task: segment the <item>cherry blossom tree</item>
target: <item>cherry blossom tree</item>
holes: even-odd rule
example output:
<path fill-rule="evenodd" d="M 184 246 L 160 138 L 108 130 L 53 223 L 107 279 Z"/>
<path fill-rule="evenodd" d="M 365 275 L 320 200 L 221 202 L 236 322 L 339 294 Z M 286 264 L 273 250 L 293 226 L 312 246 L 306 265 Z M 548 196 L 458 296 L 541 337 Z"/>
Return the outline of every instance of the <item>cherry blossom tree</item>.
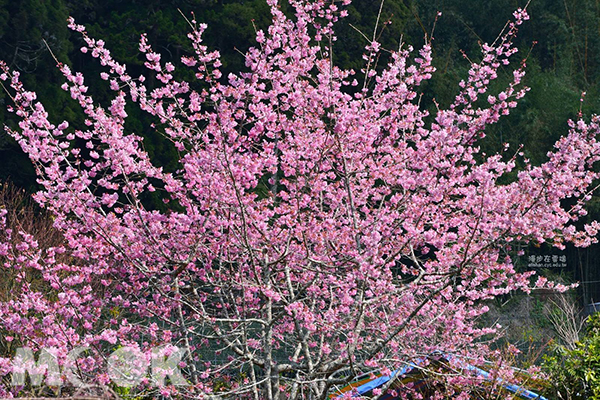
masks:
<path fill-rule="evenodd" d="M 267 0 L 272 12 L 272 26 L 256 34 L 257 45 L 245 54 L 247 70 L 224 77 L 220 71 L 219 55 L 201 42 L 206 26 L 190 19 L 193 54 L 182 58 L 183 68 L 194 70 L 196 81 L 177 81 L 174 64 L 162 61 L 143 35 L 139 48 L 159 85 L 152 89 L 111 56 L 103 41 L 90 37 L 83 26 L 70 19 L 69 28 L 81 33 L 86 45 L 80 50 L 98 59 L 114 95 L 109 107 L 103 107 L 88 94 L 83 75 L 58 62 L 67 82 L 62 86 L 82 106 L 86 127 L 71 127 L 68 121 L 53 123 L 35 94 L 22 87 L 18 73 L 1 64 L 1 78 L 14 103 L 11 109 L 22 119 L 17 129 L 7 129 L 34 163 L 42 189 L 33 197 L 53 218 L 53 227 L 63 236 L 60 246 L 40 247 L 34 233 L 18 229 L 0 230 L 2 269 L 16 275 L 15 297 L 0 301 L 0 329 L 7 338 L 36 350 L 52 347 L 61 364 L 74 347 L 90 348 L 78 367 L 79 379 L 96 384 L 110 384 L 105 357 L 112 350 L 127 346 L 148 354 L 151 348 L 174 346 L 188 350 L 181 363 L 186 382 L 141 380 L 139 389 L 170 396 L 275 399 L 323 399 L 367 369 L 388 374 L 413 359 L 439 352 L 481 361 L 492 354 L 488 345 L 498 328 L 482 326 L 479 319 L 487 310 L 484 301 L 512 291 L 562 287 L 514 269 L 511 249 L 528 242 L 589 245 L 599 228 L 595 222 L 579 230 L 575 225 L 593 191 L 600 145 L 596 140 L 600 119 L 574 121 L 541 166 L 532 166 L 518 150 L 484 155 L 477 146 L 487 127 L 509 112 L 528 91 L 521 82 L 526 70 L 511 42 L 528 13 L 521 9 L 493 44 L 483 44 L 481 61 L 473 63 L 452 104 L 430 114 L 421 102 L 420 86 L 433 75 L 431 39 L 418 51 L 406 45 L 389 52 L 373 39 L 366 46 L 363 71 L 341 70 L 332 60 L 335 22 L 344 15 L 343 3 L 321 0 L 290 0 L 294 15 L 283 13 L 276 0 Z M 170 174 L 151 161 L 138 134 L 125 130 L 126 108 L 134 105 L 155 117 L 155 127 L 180 151 L 179 170 Z M 466 399 L 475 381 L 465 374 L 444 376 L 446 393 Z M 501 91 L 491 93 L 489 85 L 515 58 L 512 81 Z M 150 208 L 143 199 L 151 191 L 167 203 L 166 211 Z M 0 375 L 12 372 L 8 358 L 0 360 Z M 35 273 L 45 284 L 32 286 L 29 274 Z M 9 395 L 16 390 L 5 385 L 3 391 Z M 500 375 L 511 380 L 508 367 Z M 3 225 L 8 211 L 0 210 Z"/>

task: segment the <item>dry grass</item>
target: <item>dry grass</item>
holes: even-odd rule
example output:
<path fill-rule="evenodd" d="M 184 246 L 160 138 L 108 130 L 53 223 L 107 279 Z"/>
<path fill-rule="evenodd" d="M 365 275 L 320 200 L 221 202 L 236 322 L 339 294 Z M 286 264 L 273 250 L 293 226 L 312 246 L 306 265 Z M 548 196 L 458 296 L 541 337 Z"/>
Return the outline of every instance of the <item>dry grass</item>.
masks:
<path fill-rule="evenodd" d="M 38 206 L 24 190 L 20 189 L 9 183 L 0 183 L 0 207 L 7 210 L 7 223 L 6 228 L 13 231 L 9 242 L 14 246 L 20 241 L 19 231 L 30 234 L 38 243 L 40 249 L 45 249 L 63 244 L 63 238 L 59 231 L 54 228 L 52 218 Z M 0 301 L 7 301 L 19 295 L 19 286 L 16 280 L 17 270 L 9 265 L 5 265 L 6 259 L 0 257 Z M 43 280 L 39 271 L 27 270 L 24 278 L 31 284 L 33 289 L 49 289 Z M 5 240 L 5 232 L 0 232 L 0 239 Z"/>

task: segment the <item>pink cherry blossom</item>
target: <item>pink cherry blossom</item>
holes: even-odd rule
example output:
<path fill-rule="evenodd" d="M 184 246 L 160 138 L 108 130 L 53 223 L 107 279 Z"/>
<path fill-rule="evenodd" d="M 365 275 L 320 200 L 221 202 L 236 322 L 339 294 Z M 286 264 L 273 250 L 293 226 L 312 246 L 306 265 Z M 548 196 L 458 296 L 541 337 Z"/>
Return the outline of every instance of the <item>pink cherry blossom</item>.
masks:
<path fill-rule="evenodd" d="M 482 44 L 482 61 L 472 65 L 451 106 L 430 116 L 420 101 L 420 85 L 434 74 L 430 41 L 417 51 L 405 45 L 389 54 L 387 68 L 373 69 L 373 59 L 386 56 L 379 42 L 365 43 L 365 65 L 362 72 L 345 70 L 330 62 L 331 52 L 323 43 L 335 40 L 335 23 L 345 11 L 325 0 L 290 0 L 295 16 L 284 14 L 276 0 L 270 0 L 272 26 L 257 33 L 258 46 L 246 52 L 246 70 L 221 78 L 220 55 L 202 42 L 206 26 L 190 20 L 192 52 L 180 61 L 198 77 L 196 82 L 177 81 L 174 64 L 164 63 L 143 35 L 140 44 L 149 74 L 157 76 L 156 88 L 146 87 L 143 77 L 133 78 L 109 51 L 71 19 L 68 26 L 82 35 L 87 53 L 98 60 L 115 96 L 106 110 L 88 94 L 83 75 L 61 64 L 64 87 L 81 107 L 87 126 L 54 125 L 44 106 L 20 84 L 19 75 L 2 62 L 0 78 L 12 91 L 20 128 L 7 130 L 30 157 L 42 188 L 33 199 L 50 214 L 63 243 L 53 248 L 39 247 L 32 232 L 0 229 L 1 270 L 15 274 L 19 296 L 0 302 L 1 331 L 35 349 L 53 345 L 63 354 L 80 345 L 94 349 L 81 367 L 95 383 L 106 383 L 102 349 L 128 345 L 145 352 L 158 345 L 176 345 L 190 350 L 182 362 L 189 386 L 142 387 L 138 390 L 172 397 L 181 392 L 199 399 L 224 386 L 230 399 L 323 398 L 362 371 L 376 368 L 388 374 L 413 358 L 437 352 L 468 356 L 477 362 L 494 355 L 486 344 L 500 329 L 478 325 L 479 317 L 488 311 L 484 301 L 517 290 L 566 289 L 516 269 L 509 254 L 521 244 L 538 243 L 587 245 L 595 241 L 597 223 L 578 229 L 574 223 L 584 212 L 598 174 L 600 118 L 574 121 L 542 165 L 536 166 L 505 150 L 484 157 L 477 144 L 488 126 L 508 114 L 528 89 L 521 84 L 526 69 L 518 60 L 512 81 L 498 93 L 489 89 L 501 66 L 513 62 L 517 50 L 511 42 L 528 14 L 520 9 L 494 45 Z M 134 104 L 155 118 L 153 126 L 180 150 L 179 169 L 171 174 L 151 160 L 138 133 L 126 130 L 126 107 Z M 468 375 L 446 377 L 465 399 L 476 380 Z M 160 195 L 169 211 L 154 210 L 143 200 L 149 191 Z M 31 285 L 25 276 L 35 270 L 45 285 Z M 10 226 L 5 210 L 0 209 L 0 224 Z M 10 373 L 0 358 L 0 374 Z M 502 379 L 515 379 L 507 368 Z"/>

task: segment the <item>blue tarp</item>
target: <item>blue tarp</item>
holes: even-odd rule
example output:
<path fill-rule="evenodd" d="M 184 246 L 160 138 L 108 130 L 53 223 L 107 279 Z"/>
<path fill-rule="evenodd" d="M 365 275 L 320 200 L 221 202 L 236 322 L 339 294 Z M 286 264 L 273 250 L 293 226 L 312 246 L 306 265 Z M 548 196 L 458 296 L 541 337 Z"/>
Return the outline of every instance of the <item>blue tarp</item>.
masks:
<path fill-rule="evenodd" d="M 353 397 L 359 397 L 377 388 L 382 386 L 397 376 L 401 376 L 410 372 L 420 364 L 424 363 L 427 359 L 424 357 L 418 359 L 416 363 L 411 363 L 401 368 L 394 371 L 388 376 L 381 376 L 353 389 L 354 394 Z M 511 384 L 503 384 L 501 378 L 496 380 L 507 390 L 515 394 L 524 399 L 539 400 L 549 400 L 542 396 L 517 385 Z M 494 379 L 489 372 L 486 371 L 465 362 L 459 362 L 462 366 L 488 381 L 490 381 Z M 456 358 L 454 357 L 444 355 L 444 358 L 449 359 Z M 339 399 L 343 397 L 343 395 L 336 397 Z"/>

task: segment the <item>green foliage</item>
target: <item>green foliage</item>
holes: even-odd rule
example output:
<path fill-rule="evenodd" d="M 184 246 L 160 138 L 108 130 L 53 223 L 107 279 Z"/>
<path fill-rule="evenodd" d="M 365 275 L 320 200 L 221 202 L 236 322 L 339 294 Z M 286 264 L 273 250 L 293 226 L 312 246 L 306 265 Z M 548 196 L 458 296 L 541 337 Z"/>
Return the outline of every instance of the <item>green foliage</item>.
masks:
<path fill-rule="evenodd" d="M 408 37 L 406 33 L 408 23 L 413 17 L 408 7 L 401 1 L 385 1 L 382 8 L 380 1 L 363 0 L 354 1 L 348 8 L 348 17 L 342 20 L 336 29 L 337 41 L 333 43 L 334 51 L 334 62 L 345 67 L 360 71 L 364 66 L 362 55 L 365 51 L 365 47 L 372 41 L 375 31 L 375 37 L 385 49 L 395 50 L 399 47 L 401 40 L 416 47 L 423 43 L 423 32 L 418 33 L 416 38 Z M 380 20 L 377 25 L 378 15 Z"/>
<path fill-rule="evenodd" d="M 552 354 L 545 356 L 544 367 L 551 377 L 548 381 L 549 386 L 546 393 L 553 398 L 580 400 L 578 399 L 600 400 L 600 313 L 596 313 L 589 317 L 585 338 L 578 342 L 573 350 L 569 350 L 561 346 L 557 346 Z"/>
<path fill-rule="evenodd" d="M 538 327 L 543 329 L 551 327 L 551 323 L 547 316 L 545 315 L 544 311 L 545 311 L 544 307 L 547 301 L 548 300 L 544 301 L 539 298 L 535 297 L 532 300 L 532 311 L 531 315 L 532 319 Z"/>

